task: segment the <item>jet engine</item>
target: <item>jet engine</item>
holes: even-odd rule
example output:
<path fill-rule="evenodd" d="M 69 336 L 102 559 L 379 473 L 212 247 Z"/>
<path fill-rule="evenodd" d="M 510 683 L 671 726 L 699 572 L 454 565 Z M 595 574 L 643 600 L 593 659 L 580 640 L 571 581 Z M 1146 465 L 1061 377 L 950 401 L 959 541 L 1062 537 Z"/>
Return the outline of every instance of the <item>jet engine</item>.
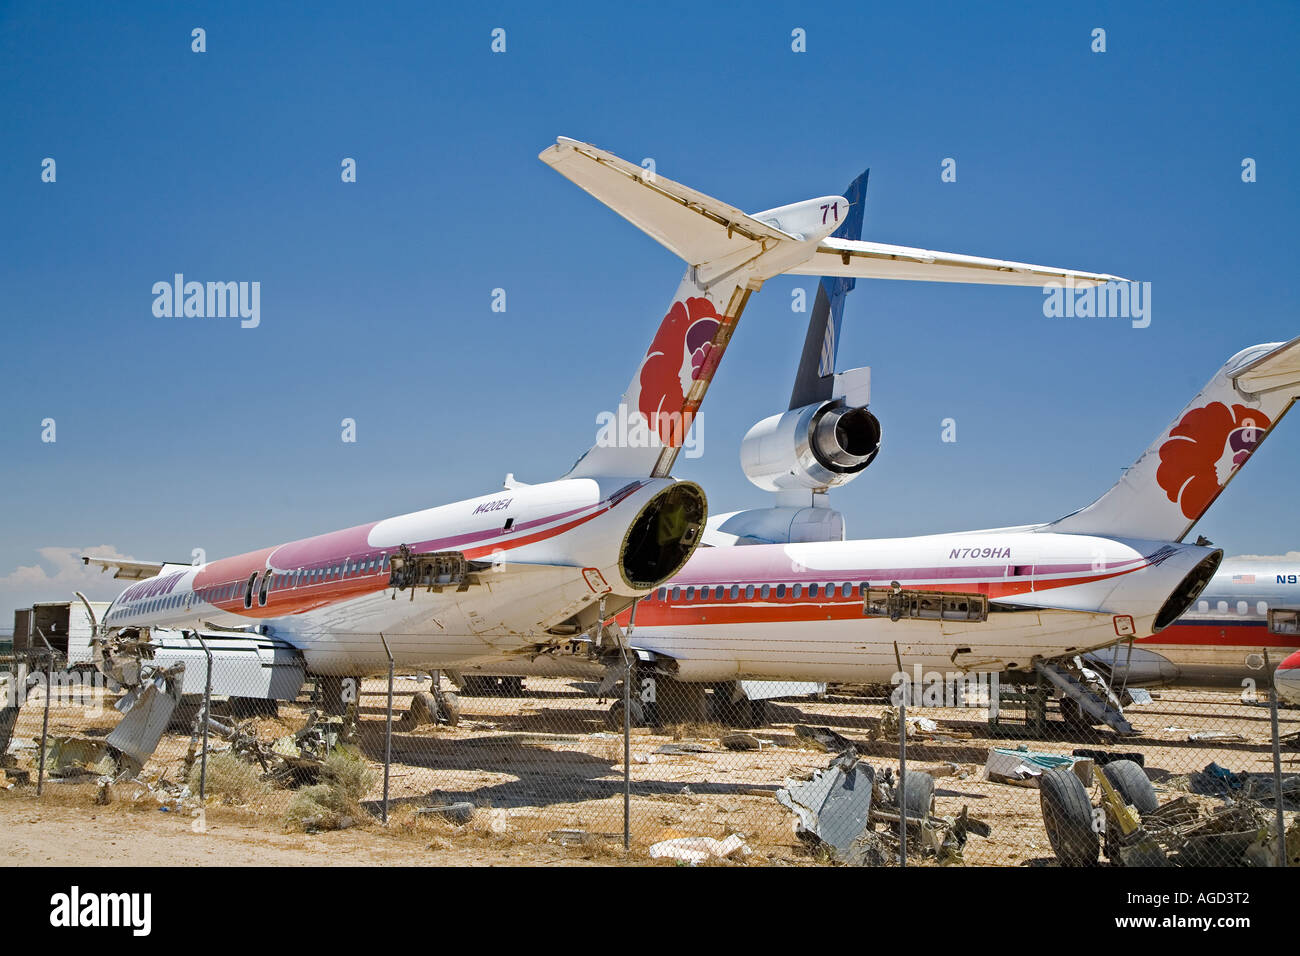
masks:
<path fill-rule="evenodd" d="M 849 405 L 840 399 L 808 405 L 766 418 L 752 427 L 742 441 L 741 464 L 748 479 L 759 488 L 771 492 L 806 490 L 820 492 L 847 483 L 869 466 L 879 452 L 881 437 L 881 424 L 866 406 Z"/>

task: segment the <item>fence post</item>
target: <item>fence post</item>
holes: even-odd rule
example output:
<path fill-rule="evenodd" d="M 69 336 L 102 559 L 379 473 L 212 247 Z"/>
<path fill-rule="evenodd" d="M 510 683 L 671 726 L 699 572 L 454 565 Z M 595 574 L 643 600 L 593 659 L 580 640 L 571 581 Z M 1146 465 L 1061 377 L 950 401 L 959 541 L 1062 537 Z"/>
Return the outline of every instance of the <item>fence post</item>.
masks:
<path fill-rule="evenodd" d="M 384 772 L 383 783 L 383 797 L 381 819 L 385 826 L 388 822 L 388 816 L 390 788 L 391 739 L 392 729 L 393 699 L 394 667 L 394 658 L 384 635 L 380 632 L 379 636 L 383 645 L 388 661 L 386 719 Z M 432 676 L 435 692 L 440 678 L 439 673 Z"/>
<path fill-rule="evenodd" d="M 1286 868 L 1287 862 L 1283 801 L 1277 690 L 1275 682 L 1275 673 L 1272 669 L 1266 647 L 1264 653 L 1265 668 L 1270 678 L 1270 711 L 1275 810 L 1278 849 L 1277 854 L 1278 866 Z"/>
<path fill-rule="evenodd" d="M 38 797 L 42 795 L 43 789 L 43 780 L 46 758 L 52 676 L 54 665 L 54 650 L 39 627 L 35 630 L 45 645 L 47 652 L 47 665 L 44 686 L 44 701 L 42 727 L 38 771 L 38 781 L 36 793 Z"/>
<path fill-rule="evenodd" d="M 897 642 L 894 642 L 897 669 L 901 679 L 899 686 L 901 691 L 899 707 L 899 742 L 900 768 L 898 786 L 898 793 L 900 852 L 900 867 L 907 867 L 907 837 L 906 776 L 906 707 L 907 699 L 910 694 L 910 687 L 902 668 Z"/>
<path fill-rule="evenodd" d="M 628 647 L 635 625 L 637 602 L 634 598 L 632 605 L 629 626 L 622 642 L 622 649 L 625 665 L 624 694 L 624 762 L 623 839 L 625 852 L 630 850 L 630 712 L 631 697 L 630 686 L 632 682 L 635 664 L 635 655 L 629 658 Z M 601 609 L 603 618 L 604 603 L 602 598 Z"/>
<path fill-rule="evenodd" d="M 213 660 L 211 652 L 201 634 L 197 630 L 193 632 L 205 654 L 206 662 L 205 687 L 202 711 L 203 729 L 199 798 L 201 806 L 204 805 L 206 792 L 206 765 L 209 746 L 209 731 Z"/>

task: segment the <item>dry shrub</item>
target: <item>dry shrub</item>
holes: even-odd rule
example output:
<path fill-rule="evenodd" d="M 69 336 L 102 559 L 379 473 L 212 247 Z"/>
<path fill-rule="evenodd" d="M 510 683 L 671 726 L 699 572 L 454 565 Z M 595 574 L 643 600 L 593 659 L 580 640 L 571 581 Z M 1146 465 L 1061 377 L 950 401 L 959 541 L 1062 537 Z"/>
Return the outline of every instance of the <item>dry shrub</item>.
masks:
<path fill-rule="evenodd" d="M 225 804 L 247 804 L 266 795 L 271 788 L 261 779 L 259 769 L 228 752 L 209 754 L 206 769 L 206 794 L 217 797 Z M 196 760 L 191 768 L 187 782 L 191 792 L 197 796 L 200 786 L 201 762 Z"/>
<path fill-rule="evenodd" d="M 359 803 L 373 784 L 374 773 L 359 753 L 350 748 L 336 748 L 325 760 L 320 772 L 320 782 L 297 791 L 286 812 L 286 826 L 302 830 L 330 830 L 343 828 L 361 819 L 366 812 Z"/>

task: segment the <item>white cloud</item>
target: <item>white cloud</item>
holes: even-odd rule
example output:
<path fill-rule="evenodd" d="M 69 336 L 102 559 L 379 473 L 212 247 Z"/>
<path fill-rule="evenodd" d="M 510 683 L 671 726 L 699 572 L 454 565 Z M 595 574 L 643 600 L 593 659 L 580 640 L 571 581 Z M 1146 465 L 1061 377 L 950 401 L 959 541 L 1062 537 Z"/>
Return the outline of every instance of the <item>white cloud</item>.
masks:
<path fill-rule="evenodd" d="M 1279 555 L 1256 555 L 1252 554 L 1234 555 L 1229 556 L 1224 560 L 1235 560 L 1242 559 L 1247 560 L 1266 561 L 1278 563 L 1296 563 L 1300 562 L 1300 551 L 1293 550 Z"/>
<path fill-rule="evenodd" d="M 14 608 L 27 607 L 36 602 L 74 600 L 74 591 L 80 591 L 92 600 L 110 600 L 123 590 L 128 582 L 113 579 L 111 571 L 101 571 L 100 567 L 86 566 L 81 560 L 82 555 L 122 560 L 132 560 L 110 544 L 80 548 L 51 546 L 38 549 L 39 561 L 31 565 L 21 565 L 0 579 L 0 603 L 4 616 L 0 621 L 0 630 L 8 631 L 12 624 L 12 616 Z"/>

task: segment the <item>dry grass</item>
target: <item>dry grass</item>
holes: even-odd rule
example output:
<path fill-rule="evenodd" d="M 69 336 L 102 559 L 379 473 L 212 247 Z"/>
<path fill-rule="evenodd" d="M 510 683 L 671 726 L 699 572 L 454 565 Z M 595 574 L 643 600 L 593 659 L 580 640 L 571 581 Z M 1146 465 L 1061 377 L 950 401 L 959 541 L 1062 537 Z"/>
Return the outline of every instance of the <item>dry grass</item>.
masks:
<path fill-rule="evenodd" d="M 320 772 L 320 783 L 299 789 L 291 800 L 285 815 L 285 823 L 289 828 L 302 830 L 330 830 L 343 828 L 369 819 L 369 814 L 359 803 L 373 785 L 375 774 L 360 754 L 350 748 L 336 748 L 325 760 Z"/>
<path fill-rule="evenodd" d="M 214 796 L 226 804 L 245 805 L 264 797 L 269 793 L 271 787 L 263 781 L 257 768 L 228 752 L 209 755 L 206 770 L 206 795 Z M 200 787 L 201 763 L 197 760 L 192 767 L 187 782 L 191 793 L 198 794 Z"/>

